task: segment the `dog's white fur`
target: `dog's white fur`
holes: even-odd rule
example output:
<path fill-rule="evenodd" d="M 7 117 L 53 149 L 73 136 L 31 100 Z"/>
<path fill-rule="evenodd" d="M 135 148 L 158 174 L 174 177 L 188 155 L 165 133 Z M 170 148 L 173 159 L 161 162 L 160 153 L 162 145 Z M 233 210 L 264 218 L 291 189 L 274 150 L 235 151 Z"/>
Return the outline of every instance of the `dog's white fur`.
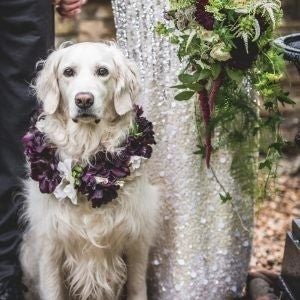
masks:
<path fill-rule="evenodd" d="M 150 184 L 144 171 L 139 175 L 132 178 L 119 191 L 118 198 L 106 205 L 95 209 L 85 197 L 81 195 L 77 207 L 67 200 L 60 202 L 51 194 L 41 194 L 38 183 L 28 178 L 25 183 L 26 198 L 24 218 L 28 225 L 28 229 L 24 236 L 21 252 L 21 260 L 25 281 L 30 290 L 29 299 L 55 300 L 76 299 L 85 300 L 118 299 L 123 285 L 127 279 L 127 300 L 147 300 L 146 281 L 146 272 L 149 248 L 153 239 L 157 221 L 158 205 L 158 190 Z M 100 148 L 118 152 L 121 142 L 127 137 L 133 118 L 132 108 L 138 94 L 138 80 L 133 66 L 113 44 L 99 43 L 81 43 L 57 50 L 49 56 L 37 78 L 35 87 L 38 98 L 43 104 L 45 119 L 39 122 L 39 127 L 56 146 L 61 159 L 71 158 L 75 161 L 87 162 Z M 82 118 L 75 104 L 75 94 L 88 91 L 94 95 L 94 103 L 90 110 L 91 116 Z M 103 77 L 96 75 L 96 69 L 104 65 L 110 73 Z M 64 76 L 64 70 L 71 66 L 75 71 L 75 75 L 70 77 Z"/>

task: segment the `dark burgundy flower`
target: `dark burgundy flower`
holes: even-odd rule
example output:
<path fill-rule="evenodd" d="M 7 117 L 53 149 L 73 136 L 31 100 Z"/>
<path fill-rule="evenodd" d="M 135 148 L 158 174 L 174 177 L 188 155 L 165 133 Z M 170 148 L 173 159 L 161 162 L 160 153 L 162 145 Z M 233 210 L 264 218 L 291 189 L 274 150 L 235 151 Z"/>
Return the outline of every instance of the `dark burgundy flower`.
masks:
<path fill-rule="evenodd" d="M 118 153 L 112 153 L 104 151 L 98 152 L 90 164 L 85 167 L 78 178 L 80 184 L 75 187 L 91 201 L 93 207 L 98 207 L 111 201 L 117 197 L 117 191 L 120 187 L 120 181 L 124 178 L 130 175 L 130 160 L 131 156 L 138 156 L 150 158 L 152 151 L 151 145 L 155 144 L 153 126 L 146 118 L 142 117 L 143 111 L 141 107 L 135 106 L 136 119 L 135 119 L 137 130 L 136 134 L 128 137 L 123 146 L 123 150 Z M 48 142 L 44 134 L 37 129 L 35 125 L 37 119 L 35 119 L 27 134 L 22 139 L 25 149 L 25 153 L 30 163 L 31 171 L 30 175 L 33 180 L 39 182 L 39 187 L 42 193 L 52 193 L 61 181 L 60 172 L 57 170 L 59 161 L 56 155 L 56 148 Z"/>
<path fill-rule="evenodd" d="M 116 198 L 118 197 L 117 191 L 119 188 L 119 186 L 115 185 L 113 185 L 108 187 L 98 186 L 96 187 L 95 191 L 90 194 L 90 199 L 92 203 L 92 207 L 95 208 L 99 207 L 110 202 Z"/>
<path fill-rule="evenodd" d="M 32 119 L 32 125 L 29 129 L 28 133 L 23 137 L 22 141 L 25 147 L 25 153 L 30 164 L 30 175 L 32 179 L 39 182 L 39 186 L 42 193 L 52 193 L 60 182 L 61 178 L 57 169 L 58 163 L 59 162 L 55 155 L 55 148 L 49 144 L 46 140 L 45 135 L 36 128 L 35 124 L 37 120 L 36 114 Z"/>
<path fill-rule="evenodd" d="M 215 19 L 212 13 L 208 12 L 207 12 L 205 8 L 209 1 L 207 0 L 201 0 L 203 1 L 198 0 L 196 3 L 195 19 L 196 19 L 198 23 L 208 30 L 213 30 Z"/>
<path fill-rule="evenodd" d="M 139 134 L 135 136 L 130 136 L 127 140 L 126 151 L 127 151 L 129 155 L 134 156 L 132 155 L 141 156 L 146 158 L 150 158 L 152 151 L 152 147 L 149 145 L 153 145 L 156 144 L 154 137 L 154 132 L 152 123 L 147 120 L 146 118 L 142 117 L 143 111 L 141 107 L 135 106 L 136 116 L 136 123 L 138 127 L 139 131 Z"/>
<path fill-rule="evenodd" d="M 79 188 L 79 191 L 84 194 L 87 195 L 88 199 L 92 202 L 92 207 L 99 207 L 104 204 L 106 204 L 111 201 L 117 197 L 117 190 L 119 189 L 119 185 L 115 184 L 116 179 L 110 180 L 110 175 L 101 178 L 107 179 L 107 182 L 99 183 L 98 184 L 95 178 L 100 176 L 95 169 L 91 170 L 88 166 L 86 169 L 86 174 L 82 176 L 81 180 L 81 184 Z M 118 174 L 122 176 L 124 174 Z"/>
<path fill-rule="evenodd" d="M 92 204 L 93 207 L 98 207 L 109 202 L 117 197 L 117 191 L 120 187 L 117 182 L 130 175 L 130 156 L 139 156 L 147 158 L 151 158 L 152 149 L 151 145 L 155 144 L 153 125 L 146 118 L 142 117 L 143 111 L 141 107 L 135 106 L 134 108 L 136 115 L 135 121 L 138 129 L 138 133 L 128 137 L 124 145 L 124 150 L 119 153 L 115 154 L 104 152 L 103 151 L 98 153 L 94 161 L 84 169 L 79 189 L 82 193 L 87 195 Z M 102 183 L 96 182 L 95 177 L 101 178 Z"/>
<path fill-rule="evenodd" d="M 41 192 L 44 193 L 53 193 L 56 187 L 58 186 L 62 179 L 61 178 L 58 173 L 53 173 L 51 177 L 45 176 L 41 176 L 39 180 L 39 187 Z"/>
<path fill-rule="evenodd" d="M 234 45 L 234 47 L 230 53 L 232 57 L 233 58 L 228 61 L 229 66 L 233 68 L 244 70 L 251 68 L 257 57 L 259 53 L 259 49 L 257 43 L 250 41 L 249 40 L 248 47 L 248 52 L 247 54 L 246 48 L 244 42 L 242 38 L 238 38 L 233 41 Z"/>

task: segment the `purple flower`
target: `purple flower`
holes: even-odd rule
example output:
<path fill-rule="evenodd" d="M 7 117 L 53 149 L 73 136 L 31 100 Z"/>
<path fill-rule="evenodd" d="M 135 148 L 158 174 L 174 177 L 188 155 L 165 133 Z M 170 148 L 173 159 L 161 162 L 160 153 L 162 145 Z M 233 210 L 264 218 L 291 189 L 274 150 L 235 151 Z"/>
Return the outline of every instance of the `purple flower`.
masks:
<path fill-rule="evenodd" d="M 208 12 L 207 12 L 205 8 L 209 1 L 207 0 L 198 0 L 196 3 L 195 19 L 196 19 L 199 24 L 203 26 L 206 30 L 213 30 L 215 19 L 212 13 Z"/>
<path fill-rule="evenodd" d="M 143 111 L 141 107 L 135 106 L 134 108 L 136 115 L 135 121 L 138 128 L 138 134 L 128 137 L 124 145 L 124 150 L 119 153 L 98 152 L 94 161 L 84 169 L 79 189 L 82 193 L 87 195 L 92 204 L 93 207 L 98 207 L 111 201 L 117 197 L 117 191 L 120 187 L 118 181 L 130 175 L 130 156 L 139 156 L 147 158 L 150 158 L 152 153 L 152 149 L 151 145 L 155 144 L 153 125 L 146 118 L 142 117 Z M 96 178 L 100 178 L 103 182 L 101 183 L 97 182 Z"/>
<path fill-rule="evenodd" d="M 59 175 L 59 171 L 57 170 L 58 160 L 55 155 L 55 148 L 49 144 L 46 140 L 45 135 L 36 128 L 35 123 L 38 117 L 33 117 L 32 119 L 33 125 L 29 129 L 28 133 L 23 137 L 22 141 L 25 148 L 25 153 L 30 163 L 30 175 L 32 179 L 39 182 L 39 186 L 42 193 L 52 193 L 60 182 L 61 178 Z"/>
<path fill-rule="evenodd" d="M 54 173 L 49 176 L 45 175 L 46 176 L 41 176 L 38 181 L 39 181 L 39 187 L 41 192 L 44 193 L 53 193 L 56 187 L 58 186 L 62 179 L 61 178 L 58 173 Z"/>
<path fill-rule="evenodd" d="M 228 63 L 230 67 L 242 70 L 245 70 L 251 68 L 257 57 L 259 53 L 259 49 L 257 43 L 249 41 L 248 48 L 248 52 L 247 54 L 246 48 L 244 42 L 242 38 L 236 38 L 233 42 L 235 47 L 233 49 L 230 54 L 231 54 L 232 59 L 229 60 Z"/>
<path fill-rule="evenodd" d="M 152 149 L 151 145 L 157 144 L 156 143 L 154 137 L 154 132 L 152 123 L 148 121 L 145 117 L 142 117 L 143 111 L 141 107 L 137 106 L 135 106 L 136 118 L 136 123 L 138 127 L 139 133 L 138 135 L 128 137 L 127 141 L 126 150 L 129 156 L 141 156 L 146 158 L 150 158 L 152 153 Z"/>
<path fill-rule="evenodd" d="M 129 163 L 130 157 L 122 153 L 120 155 L 102 152 L 99 152 L 96 157 L 94 161 L 92 161 L 91 165 L 86 166 L 83 171 L 83 175 L 81 177 L 81 183 L 79 189 L 82 193 L 87 195 L 88 199 L 92 201 L 92 207 L 98 207 L 109 202 L 117 197 L 117 191 L 120 187 L 116 183 L 118 180 L 130 175 Z M 97 178 L 101 179 L 105 182 L 101 183 L 97 182 Z"/>
<path fill-rule="evenodd" d="M 87 196 L 88 200 L 92 202 L 92 207 L 98 207 L 111 201 L 118 196 L 117 192 L 120 187 L 122 179 L 130 175 L 130 162 L 131 156 L 138 156 L 150 158 L 152 151 L 151 145 L 155 144 L 153 127 L 151 122 L 142 117 L 143 111 L 141 107 L 135 106 L 136 119 L 135 119 L 137 130 L 135 135 L 129 136 L 123 146 L 123 150 L 118 153 L 113 153 L 102 151 L 98 152 L 90 164 L 85 167 L 78 178 L 79 183 L 76 187 L 78 191 Z M 52 193 L 60 183 L 62 179 L 58 170 L 58 166 L 59 160 L 56 155 L 56 149 L 46 138 L 44 134 L 37 129 L 35 125 L 37 118 L 35 118 L 32 125 L 27 133 L 22 140 L 25 147 L 25 153 L 30 163 L 31 172 L 30 173 L 31 178 L 39 183 L 39 188 L 42 193 Z"/>
<path fill-rule="evenodd" d="M 117 191 L 119 188 L 119 186 L 115 185 L 111 185 L 107 187 L 101 185 L 97 185 L 95 189 L 89 196 L 92 203 L 92 207 L 97 208 L 95 207 L 100 207 L 100 206 L 108 203 L 115 199 L 118 196 Z"/>

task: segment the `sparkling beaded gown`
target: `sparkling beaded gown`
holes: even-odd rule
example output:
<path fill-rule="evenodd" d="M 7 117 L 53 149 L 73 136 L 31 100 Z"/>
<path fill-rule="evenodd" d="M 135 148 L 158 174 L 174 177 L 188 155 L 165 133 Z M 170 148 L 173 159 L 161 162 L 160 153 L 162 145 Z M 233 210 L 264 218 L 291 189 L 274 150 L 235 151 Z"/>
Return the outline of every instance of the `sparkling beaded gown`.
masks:
<path fill-rule="evenodd" d="M 162 19 L 166 1 L 154 0 L 112 0 L 116 26 L 118 43 L 127 55 L 137 62 L 142 82 L 141 102 L 149 119 L 153 121 L 155 127 L 157 144 L 153 157 L 147 164 L 153 181 L 161 186 L 161 223 L 155 246 L 150 257 L 148 290 L 150 300 L 220 300 L 229 299 L 241 293 L 244 287 L 250 255 L 251 245 L 250 236 L 253 219 L 253 201 L 242 194 L 237 183 L 231 178 L 229 168 L 232 157 L 226 153 L 217 153 L 213 155 L 212 164 L 223 185 L 234 195 L 234 208 L 229 204 L 221 204 L 219 196 L 221 190 L 210 171 L 206 169 L 205 164 L 198 156 L 192 153 L 196 150 L 197 140 L 193 101 L 174 102 L 174 92 L 170 87 L 176 83 L 176 76 L 180 69 L 175 50 L 172 46 L 154 33 L 154 27 L 157 21 Z M 236 209 L 244 221 L 242 222 L 233 210 Z M 245 231 L 242 227 L 242 223 L 249 228 L 250 232 Z"/>

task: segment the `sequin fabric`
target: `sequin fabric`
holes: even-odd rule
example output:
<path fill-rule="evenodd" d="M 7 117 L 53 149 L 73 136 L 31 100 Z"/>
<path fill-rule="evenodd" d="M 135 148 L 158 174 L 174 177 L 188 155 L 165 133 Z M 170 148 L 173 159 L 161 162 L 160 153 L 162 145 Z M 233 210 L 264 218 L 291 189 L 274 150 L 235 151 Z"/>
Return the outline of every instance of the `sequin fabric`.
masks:
<path fill-rule="evenodd" d="M 234 195 L 234 209 L 228 204 L 221 204 L 219 196 L 221 190 L 210 171 L 206 169 L 205 164 L 194 152 L 197 144 L 197 132 L 195 127 L 194 106 L 193 101 L 179 102 L 174 101 L 174 92 L 170 87 L 176 83 L 176 77 L 180 69 L 175 50 L 171 44 L 154 34 L 154 27 L 157 21 L 162 19 L 166 1 L 112 0 L 117 32 L 117 41 L 126 54 L 138 64 L 142 86 L 141 101 L 147 116 L 155 126 L 157 145 L 154 150 L 153 157 L 147 164 L 153 181 L 161 186 L 161 223 L 155 245 L 150 258 L 148 290 L 150 300 L 219 300 L 230 299 L 242 293 L 246 278 L 251 248 L 251 231 L 253 219 L 253 201 L 240 193 L 239 187 L 230 176 L 229 168 L 231 161 L 231 156 L 223 151 L 213 155 L 212 164 L 223 185 Z M 249 232 L 244 230 L 235 210 L 240 214 Z"/>

